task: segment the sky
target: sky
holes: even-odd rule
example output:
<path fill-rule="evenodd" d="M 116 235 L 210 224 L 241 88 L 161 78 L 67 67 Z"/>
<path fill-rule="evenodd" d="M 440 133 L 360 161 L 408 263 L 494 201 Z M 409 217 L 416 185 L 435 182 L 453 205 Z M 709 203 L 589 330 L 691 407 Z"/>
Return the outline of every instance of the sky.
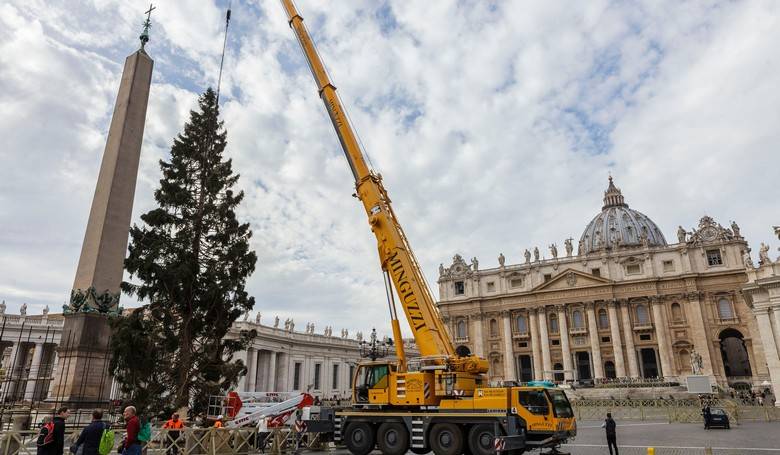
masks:
<path fill-rule="evenodd" d="M 610 173 L 630 206 L 652 218 L 671 242 L 679 224 L 691 230 L 705 213 L 724 225 L 736 219 L 756 258 L 760 241 L 779 246 L 770 226 L 779 225 L 778 192 L 780 177 L 780 2 L 772 0 L 522 1 L 461 0 L 457 1 L 300 0 L 296 1 L 374 168 L 382 174 L 397 214 L 435 294 L 439 263 L 449 266 L 454 254 L 479 258 L 481 268 L 496 267 L 499 252 L 511 263 L 521 262 L 523 249 L 546 246 L 576 238 L 599 211 Z M 265 322 L 292 317 L 299 329 L 314 321 L 316 330 L 389 331 L 385 296 L 375 243 L 359 201 L 351 197 L 354 182 L 307 66 L 278 1 L 234 0 L 221 90 L 222 112 L 228 134 L 227 156 L 233 159 L 246 198 L 238 216 L 251 224 L 258 264 L 247 285 Z M 12 0 L 0 3 L 0 277 L 0 297 L 14 314 L 23 302 L 34 315 L 48 305 L 57 313 L 69 297 L 125 56 L 135 51 L 148 2 L 131 0 Z M 132 222 L 154 207 L 153 193 L 160 179 L 159 160 L 165 158 L 201 92 L 217 83 L 227 1 L 163 0 L 156 4 L 147 51 L 155 61 Z M 139 304 L 125 295 L 122 306 Z"/>

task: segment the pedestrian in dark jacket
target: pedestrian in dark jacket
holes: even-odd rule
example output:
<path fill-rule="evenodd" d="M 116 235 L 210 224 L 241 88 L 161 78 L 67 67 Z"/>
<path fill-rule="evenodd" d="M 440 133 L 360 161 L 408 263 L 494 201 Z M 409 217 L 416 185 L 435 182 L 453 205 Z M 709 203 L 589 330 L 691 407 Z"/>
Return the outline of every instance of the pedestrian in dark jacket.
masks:
<path fill-rule="evenodd" d="M 76 448 L 82 448 L 82 455 L 99 455 L 98 450 L 103 433 L 110 425 L 102 420 L 103 414 L 102 410 L 94 410 L 92 414 L 92 421 L 88 426 L 84 428 L 75 444 Z"/>
<path fill-rule="evenodd" d="M 615 448 L 614 455 L 619 455 L 618 449 L 616 441 L 616 422 L 612 418 L 611 413 L 606 413 L 607 418 L 601 428 L 605 428 L 606 436 L 610 455 L 613 455 L 613 447 Z"/>
<path fill-rule="evenodd" d="M 57 410 L 56 416 L 53 419 L 54 427 L 53 431 L 54 439 L 52 443 L 53 446 L 48 454 L 52 455 L 63 455 L 64 451 L 65 427 L 65 421 L 70 415 L 70 410 L 66 407 L 62 407 Z"/>

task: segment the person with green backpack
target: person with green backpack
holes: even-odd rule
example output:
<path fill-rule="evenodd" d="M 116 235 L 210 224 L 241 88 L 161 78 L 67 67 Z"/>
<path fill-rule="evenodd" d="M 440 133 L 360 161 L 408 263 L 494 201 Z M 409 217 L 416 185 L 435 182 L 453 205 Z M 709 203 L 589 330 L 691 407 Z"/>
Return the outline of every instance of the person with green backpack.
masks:
<path fill-rule="evenodd" d="M 109 423 L 102 420 L 103 416 L 102 410 L 97 409 L 92 412 L 92 421 L 87 427 L 83 429 L 78 439 L 71 447 L 71 452 L 76 453 L 80 447 L 82 455 L 107 455 L 113 449 L 114 443 L 114 433 Z"/>

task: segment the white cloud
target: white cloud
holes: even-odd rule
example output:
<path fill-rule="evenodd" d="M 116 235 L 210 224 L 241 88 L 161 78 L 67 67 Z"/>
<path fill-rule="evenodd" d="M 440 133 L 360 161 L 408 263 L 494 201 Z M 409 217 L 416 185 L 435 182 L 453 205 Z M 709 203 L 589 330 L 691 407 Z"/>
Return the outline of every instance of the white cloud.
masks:
<path fill-rule="evenodd" d="M 611 170 L 631 206 L 651 216 L 671 238 L 678 223 L 690 227 L 706 212 L 723 223 L 735 218 L 753 245 L 769 238 L 769 226 L 778 223 L 775 190 L 780 164 L 776 79 L 780 63 L 774 44 L 780 40 L 779 7 L 772 1 L 608 2 L 401 2 L 298 0 L 299 7 L 374 164 L 382 172 L 399 217 L 433 286 L 438 265 L 457 253 L 479 257 L 483 267 L 494 266 L 499 252 L 518 262 L 524 249 L 576 237 L 600 207 L 607 172 Z M 279 5 L 273 2 L 234 2 L 223 89 L 223 113 L 228 130 L 229 150 L 247 197 L 240 214 L 252 223 L 259 266 L 248 284 L 267 322 L 274 314 L 338 328 L 387 330 L 385 302 L 374 242 L 359 202 L 352 198 L 351 176 L 301 53 Z M 14 307 L 23 302 L 57 305 L 68 297 L 123 59 L 135 45 L 146 3 L 103 0 L 90 2 L 14 2 L 0 7 L 0 134 L 7 138 L 0 175 L 0 295 Z M 157 167 L 203 88 L 216 82 L 225 2 L 164 2 L 155 13 L 149 52 L 156 60 L 133 220 L 150 207 L 159 175 Z"/>

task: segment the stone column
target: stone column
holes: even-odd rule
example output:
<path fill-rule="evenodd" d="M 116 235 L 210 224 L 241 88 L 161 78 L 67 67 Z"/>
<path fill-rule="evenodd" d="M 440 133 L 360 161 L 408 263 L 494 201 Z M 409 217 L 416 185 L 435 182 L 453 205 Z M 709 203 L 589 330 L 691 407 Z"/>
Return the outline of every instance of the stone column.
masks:
<path fill-rule="evenodd" d="M 557 307 L 558 313 L 559 328 L 561 340 L 562 354 L 563 358 L 564 378 L 567 381 L 571 381 L 574 379 L 573 374 L 573 366 L 570 346 L 570 342 L 568 324 L 566 316 L 565 306 L 562 305 Z"/>
<path fill-rule="evenodd" d="M 248 392 L 253 392 L 256 390 L 257 368 L 257 358 L 258 350 L 252 348 L 248 348 L 247 351 L 248 355 L 247 366 L 248 388 Z"/>
<path fill-rule="evenodd" d="M 686 295 L 688 302 L 686 306 L 686 314 L 691 325 L 694 348 L 702 357 L 702 375 L 714 376 L 714 371 L 712 359 L 711 344 L 707 339 L 702 304 L 699 292 L 691 292 Z"/>
<path fill-rule="evenodd" d="M 544 306 L 538 310 L 539 331 L 540 331 L 543 370 L 542 379 L 552 379 L 552 375 L 551 370 L 552 370 L 548 331 L 547 320 Z"/>
<path fill-rule="evenodd" d="M 511 326 L 511 314 L 507 311 L 502 312 L 503 320 L 504 344 L 504 381 L 512 381 L 516 380 L 515 363 L 513 348 L 513 342 Z"/>
<path fill-rule="evenodd" d="M 617 377 L 626 377 L 626 371 L 624 359 L 617 312 L 617 301 L 612 301 L 608 303 L 608 311 L 612 342 L 615 361 L 616 373 Z"/>
<path fill-rule="evenodd" d="M 586 302 L 586 310 L 588 321 L 588 331 L 590 340 L 592 355 L 592 361 L 594 368 L 594 379 L 604 379 L 604 371 L 602 358 L 600 350 L 600 341 L 598 332 L 598 328 L 595 315 L 594 302 Z"/>
<path fill-rule="evenodd" d="M 269 369 L 268 367 L 269 374 L 268 391 L 276 391 L 276 367 L 277 353 L 274 351 L 270 351 L 269 364 Z"/>
<path fill-rule="evenodd" d="M 775 334 L 773 331 L 768 308 L 755 308 L 753 311 L 756 317 L 759 332 L 764 349 L 764 353 L 772 385 L 772 388 L 776 396 L 780 390 L 780 352 L 778 352 L 778 347 L 775 341 Z M 774 404 L 780 407 L 780 399 Z M 775 308 L 775 316 L 778 312 L 778 308 Z"/>
<path fill-rule="evenodd" d="M 780 354 L 780 305 L 774 307 L 772 311 L 775 323 L 774 322 L 775 331 L 774 335 L 775 337 L 775 342 Z M 780 400 L 777 401 L 780 402 Z M 777 405 L 780 406 L 780 404 Z"/>
<path fill-rule="evenodd" d="M 239 390 L 244 392 L 248 391 L 248 381 L 249 371 L 239 379 L 238 386 Z M 247 365 L 248 361 L 247 362 L 248 356 L 247 350 L 238 352 L 236 356 L 243 361 L 244 365 Z"/>
<path fill-rule="evenodd" d="M 653 299 L 651 303 L 653 313 L 653 317 L 655 325 L 655 331 L 658 344 L 659 356 L 661 361 L 662 375 L 663 378 L 676 377 L 676 372 L 673 367 L 669 354 L 671 352 L 669 343 L 666 337 L 666 327 L 665 320 L 663 316 L 663 310 L 661 301 L 657 299 Z"/>
<path fill-rule="evenodd" d="M 625 344 L 626 344 L 626 351 L 628 363 L 628 369 L 630 377 L 638 378 L 640 374 L 638 364 L 633 335 L 633 330 L 629 314 L 629 305 L 627 301 L 623 301 L 620 306 L 622 318 Z"/>
<path fill-rule="evenodd" d="M 531 309 L 529 312 L 529 321 L 532 345 L 533 367 L 533 376 L 535 380 L 542 380 L 543 378 L 542 372 L 543 370 L 542 366 L 539 329 L 537 323 L 537 313 L 536 309 Z"/>
<path fill-rule="evenodd" d="M 39 380 L 39 374 L 44 347 L 43 342 L 35 344 L 33 355 L 24 396 L 24 400 L 28 401 L 32 401 L 36 398 L 34 396 L 36 391 L 39 391 L 43 383 L 43 382 Z"/>
<path fill-rule="evenodd" d="M 469 334 L 469 338 L 473 337 L 474 354 L 484 358 L 485 357 L 484 346 L 484 342 L 482 332 L 482 314 L 469 315 L 469 319 L 472 323 L 471 330 Z"/>

